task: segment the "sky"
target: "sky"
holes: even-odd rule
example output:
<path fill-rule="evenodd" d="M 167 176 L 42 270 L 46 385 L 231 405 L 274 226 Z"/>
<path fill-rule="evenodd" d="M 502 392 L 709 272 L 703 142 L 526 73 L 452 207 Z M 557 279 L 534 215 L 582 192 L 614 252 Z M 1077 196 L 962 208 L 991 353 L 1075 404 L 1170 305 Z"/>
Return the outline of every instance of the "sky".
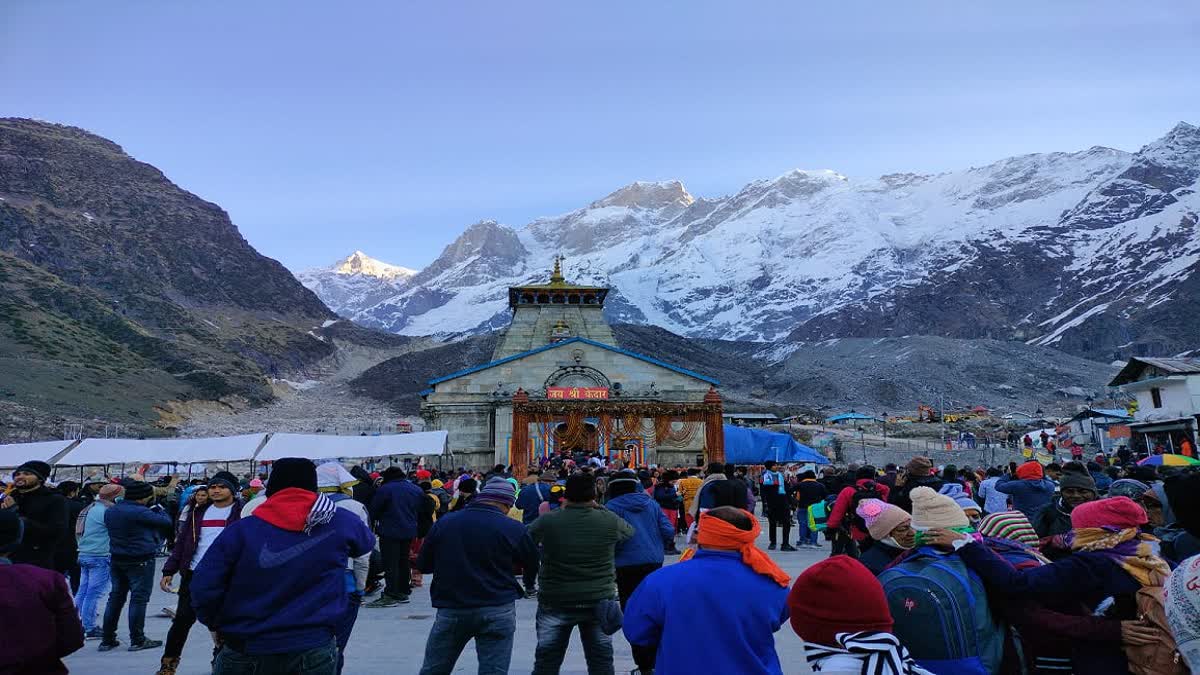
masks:
<path fill-rule="evenodd" d="M 449 0 L 444 2 L 255 0 L 208 0 L 204 2 L 4 0 L 0 5 L 0 116 L 30 117 L 79 126 L 115 141 L 133 156 L 156 166 L 178 185 L 225 208 L 251 245 L 295 270 L 331 263 L 357 249 L 385 261 L 418 268 L 429 263 L 469 224 L 488 217 L 513 226 L 585 206 L 631 181 L 680 179 L 694 195 L 716 197 L 795 168 L 830 169 L 861 179 L 899 171 L 936 172 L 982 165 L 1016 154 L 1107 146 L 1136 151 L 1182 120 L 1200 124 L 1200 3 L 1190 2 L 806 2 Z"/>

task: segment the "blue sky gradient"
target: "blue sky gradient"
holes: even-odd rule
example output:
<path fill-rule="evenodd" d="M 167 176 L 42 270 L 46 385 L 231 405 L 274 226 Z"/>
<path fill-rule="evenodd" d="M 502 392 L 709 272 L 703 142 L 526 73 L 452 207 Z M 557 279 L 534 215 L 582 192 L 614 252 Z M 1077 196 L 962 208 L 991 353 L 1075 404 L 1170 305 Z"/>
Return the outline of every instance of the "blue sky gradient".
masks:
<path fill-rule="evenodd" d="M 897 171 L 935 172 L 985 164 L 1010 155 L 1105 145 L 1134 151 L 1182 120 L 1200 123 L 1200 5 L 1194 2 L 821 3 L 817 2 L 403 2 L 368 0 L 332 2 L 209 0 L 199 3 L 8 0 L 0 5 L 0 116 L 24 116 L 77 125 L 108 137 L 185 188 L 226 208 L 251 244 L 294 269 L 326 264 L 358 248 L 390 263 L 425 266 L 467 225 L 484 217 L 515 225 L 582 206 L 633 180 L 680 179 L 695 195 L 718 196 L 794 168 L 829 169 L 864 178 Z"/>

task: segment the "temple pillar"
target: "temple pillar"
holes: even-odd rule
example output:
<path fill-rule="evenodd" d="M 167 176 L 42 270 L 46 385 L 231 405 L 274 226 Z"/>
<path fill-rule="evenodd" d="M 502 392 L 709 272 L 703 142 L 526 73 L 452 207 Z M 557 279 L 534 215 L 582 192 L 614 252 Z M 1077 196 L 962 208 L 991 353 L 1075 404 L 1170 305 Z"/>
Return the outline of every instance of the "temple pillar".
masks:
<path fill-rule="evenodd" d="M 529 396 L 524 390 L 519 388 L 513 396 L 512 429 L 511 440 L 511 458 L 510 462 L 514 477 L 521 479 L 526 476 L 529 463 L 529 431 L 530 417 L 524 406 L 529 403 Z"/>
<path fill-rule="evenodd" d="M 715 387 L 710 387 L 709 391 L 704 398 L 705 408 L 706 462 L 725 462 L 723 427 L 723 410 L 722 399 Z"/>

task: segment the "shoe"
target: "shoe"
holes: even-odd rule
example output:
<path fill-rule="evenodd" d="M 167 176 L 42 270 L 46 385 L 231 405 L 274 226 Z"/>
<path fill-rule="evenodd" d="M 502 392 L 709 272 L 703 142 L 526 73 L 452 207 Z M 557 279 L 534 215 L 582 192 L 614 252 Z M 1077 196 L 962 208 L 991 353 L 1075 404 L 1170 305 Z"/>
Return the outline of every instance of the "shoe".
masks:
<path fill-rule="evenodd" d="M 776 544 L 774 543 L 770 543 L 767 550 L 776 550 Z"/>
<path fill-rule="evenodd" d="M 395 598 L 395 602 L 398 604 L 407 604 L 411 602 L 410 596 L 411 595 L 407 594 L 398 598 Z"/>
<path fill-rule="evenodd" d="M 537 598 L 538 592 L 536 589 L 529 589 L 524 592 L 524 598 L 529 599 Z"/>
<path fill-rule="evenodd" d="M 119 647 L 121 643 L 118 641 L 110 642 L 112 643 L 102 641 L 98 648 L 98 651 L 103 652 L 110 651 Z"/>
<path fill-rule="evenodd" d="M 85 640 L 93 640 L 102 639 L 103 635 L 101 629 L 97 628 L 93 628 L 85 633 Z"/>
<path fill-rule="evenodd" d="M 127 651 L 140 651 L 150 649 L 156 649 L 163 646 L 163 642 L 160 640 L 144 639 L 143 642 L 131 644 Z"/>
<path fill-rule="evenodd" d="M 164 607 L 162 608 L 157 616 L 159 617 L 175 619 L 175 612 L 173 609 Z"/>
<path fill-rule="evenodd" d="M 180 658 L 174 657 L 162 657 L 161 659 L 160 668 L 155 675 L 176 675 L 176 672 L 180 663 Z"/>
<path fill-rule="evenodd" d="M 780 550 L 784 552 L 793 552 L 799 550 L 789 544 L 784 544 Z"/>
<path fill-rule="evenodd" d="M 364 606 L 367 608 L 383 608 L 394 607 L 400 604 L 399 600 L 386 596 L 382 596 Z"/>

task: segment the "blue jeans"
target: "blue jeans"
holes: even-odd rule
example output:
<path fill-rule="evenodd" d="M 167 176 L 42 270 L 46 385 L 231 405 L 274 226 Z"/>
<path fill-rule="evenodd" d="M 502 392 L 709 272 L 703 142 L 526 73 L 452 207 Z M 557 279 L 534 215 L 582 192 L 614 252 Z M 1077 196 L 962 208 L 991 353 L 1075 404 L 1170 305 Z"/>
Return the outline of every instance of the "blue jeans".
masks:
<path fill-rule="evenodd" d="M 595 605 L 572 607 L 553 607 L 539 603 L 536 619 L 537 642 L 533 675 L 557 675 L 560 671 L 573 629 L 578 626 L 589 675 L 614 675 L 612 637 L 603 633 L 597 620 Z"/>
<path fill-rule="evenodd" d="M 146 639 L 144 632 L 146 609 L 151 596 L 155 572 L 155 560 L 151 559 L 136 563 L 113 561 L 111 565 L 112 588 L 104 614 L 102 633 L 102 642 L 110 644 L 117 642 L 117 625 L 128 594 L 130 604 L 128 612 L 128 624 L 131 644 L 139 644 Z"/>
<path fill-rule="evenodd" d="M 98 617 L 98 602 L 103 593 L 109 590 L 111 579 L 111 558 L 106 556 L 80 555 L 78 559 L 81 572 L 79 588 L 75 596 L 75 600 L 85 632 L 95 630 Z"/>
<path fill-rule="evenodd" d="M 335 675 L 337 668 L 337 642 L 331 639 L 326 645 L 302 651 L 279 654 L 261 655 L 246 655 L 235 650 L 227 644 L 219 652 L 213 665 L 213 675 L 289 675 L 300 673 L 307 675 Z"/>
<path fill-rule="evenodd" d="M 449 675 L 453 670 L 459 657 L 469 641 L 475 640 L 480 675 L 505 675 L 509 670 L 516 626 L 515 603 L 505 605 L 476 608 L 440 608 L 427 640 L 423 664 L 419 675 Z"/>
<path fill-rule="evenodd" d="M 362 594 L 355 592 L 349 594 L 347 609 L 339 621 L 335 631 L 335 639 L 337 646 L 337 673 L 341 675 L 344 664 L 344 653 L 361 607 Z"/>
<path fill-rule="evenodd" d="M 799 527 L 798 540 L 799 544 L 817 545 L 818 541 L 818 531 L 809 528 L 807 507 L 798 510 L 796 515 Z"/>

